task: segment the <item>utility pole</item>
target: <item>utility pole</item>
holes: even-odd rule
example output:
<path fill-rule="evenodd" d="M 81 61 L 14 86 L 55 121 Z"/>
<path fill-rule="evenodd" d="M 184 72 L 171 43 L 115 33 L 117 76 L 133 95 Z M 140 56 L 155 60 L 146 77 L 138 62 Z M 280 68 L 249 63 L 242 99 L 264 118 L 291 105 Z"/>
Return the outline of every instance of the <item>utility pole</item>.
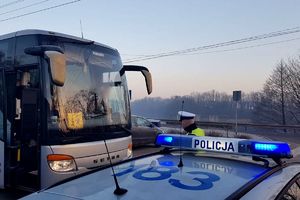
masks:
<path fill-rule="evenodd" d="M 237 120 L 238 122 L 238 103 L 241 99 L 241 92 L 240 90 L 238 91 L 233 91 L 233 101 L 237 102 L 236 103 L 235 118 L 235 128 L 236 136 L 238 131 L 237 128 L 238 130 L 238 125 Z"/>

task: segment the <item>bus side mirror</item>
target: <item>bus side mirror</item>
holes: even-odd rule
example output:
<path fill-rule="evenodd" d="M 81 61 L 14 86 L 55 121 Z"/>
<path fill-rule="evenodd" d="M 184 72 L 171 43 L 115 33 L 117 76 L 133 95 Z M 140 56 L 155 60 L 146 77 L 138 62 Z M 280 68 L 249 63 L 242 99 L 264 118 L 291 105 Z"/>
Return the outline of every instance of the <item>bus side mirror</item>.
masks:
<path fill-rule="evenodd" d="M 150 94 L 152 93 L 152 78 L 151 74 L 147 68 L 142 66 L 130 65 L 124 65 L 122 69 L 120 71 L 120 75 L 123 76 L 126 71 L 138 71 L 142 73 L 145 79 L 147 89 L 147 93 Z"/>
<path fill-rule="evenodd" d="M 45 51 L 44 54 L 47 59 L 49 59 L 49 61 L 51 73 L 52 80 L 55 85 L 59 86 L 63 86 L 65 82 L 66 72 L 66 58 L 64 54 L 57 51 Z"/>
<path fill-rule="evenodd" d="M 24 51 L 26 54 L 34 56 L 42 56 L 49 60 L 49 62 L 51 73 L 52 81 L 55 85 L 59 86 L 63 86 L 65 82 L 66 72 L 66 58 L 64 54 L 62 49 L 58 46 L 50 45 L 41 45 L 39 46 L 35 46 L 27 48 Z"/>

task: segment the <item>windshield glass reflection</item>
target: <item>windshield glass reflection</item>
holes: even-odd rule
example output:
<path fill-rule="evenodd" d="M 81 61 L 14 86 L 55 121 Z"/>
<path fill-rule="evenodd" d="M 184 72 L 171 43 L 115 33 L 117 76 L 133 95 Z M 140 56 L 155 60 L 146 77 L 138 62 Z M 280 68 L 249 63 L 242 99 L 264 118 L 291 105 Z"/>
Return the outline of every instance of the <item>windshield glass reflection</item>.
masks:
<path fill-rule="evenodd" d="M 128 124 L 128 115 L 126 92 L 127 88 L 125 78 L 120 76 L 119 71 L 122 66 L 119 55 L 115 52 L 95 45 L 91 46 L 83 46 L 72 44 L 65 44 L 65 52 L 67 59 L 67 70 L 65 83 L 63 87 L 52 86 L 52 110 L 50 128 L 58 128 L 64 132 L 75 130 L 113 125 Z"/>

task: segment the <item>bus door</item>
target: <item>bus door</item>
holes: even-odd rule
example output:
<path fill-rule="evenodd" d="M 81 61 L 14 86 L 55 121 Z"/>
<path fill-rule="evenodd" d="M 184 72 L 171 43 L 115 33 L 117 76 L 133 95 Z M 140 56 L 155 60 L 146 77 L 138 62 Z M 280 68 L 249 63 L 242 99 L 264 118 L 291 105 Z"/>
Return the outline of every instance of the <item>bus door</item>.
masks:
<path fill-rule="evenodd" d="M 39 75 L 35 74 L 36 70 L 27 70 L 18 70 L 15 72 L 6 72 L 5 76 L 7 105 L 7 119 L 12 122 L 11 128 L 7 130 L 6 160 L 7 164 L 6 167 L 9 171 L 6 179 L 9 185 L 26 190 L 35 191 L 39 186 L 38 157 L 39 150 L 38 139 L 38 99 L 39 89 L 35 82 L 40 79 L 34 77 Z"/>
<path fill-rule="evenodd" d="M 4 121 L 5 117 L 4 104 L 4 82 L 3 77 L 4 79 L 3 73 L 3 69 L 0 68 L 0 188 L 3 189 L 5 185 L 4 179 L 5 177 L 5 173 L 4 169 L 5 145 L 4 141 L 5 137 L 5 128 Z"/>
<path fill-rule="evenodd" d="M 5 148 L 4 143 L 1 139 L 0 142 L 0 188 L 3 189 L 4 187 L 4 146 Z"/>
<path fill-rule="evenodd" d="M 0 188 L 4 188 L 11 185 L 11 183 L 10 179 L 11 173 L 10 173 L 13 166 L 10 161 L 11 161 L 11 150 L 10 141 L 11 137 L 10 136 L 12 124 L 7 115 L 8 106 L 7 101 L 7 92 L 8 90 L 6 86 L 6 79 L 7 79 L 4 68 L 0 68 Z"/>

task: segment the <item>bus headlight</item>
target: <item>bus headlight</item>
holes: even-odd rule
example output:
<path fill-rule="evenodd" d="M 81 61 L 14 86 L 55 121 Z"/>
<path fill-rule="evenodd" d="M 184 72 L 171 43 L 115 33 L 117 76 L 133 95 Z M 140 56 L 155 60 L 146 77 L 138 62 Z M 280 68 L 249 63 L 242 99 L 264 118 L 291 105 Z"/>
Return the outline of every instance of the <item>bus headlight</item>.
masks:
<path fill-rule="evenodd" d="M 128 144 L 127 154 L 127 158 L 132 158 L 132 143 Z"/>
<path fill-rule="evenodd" d="M 76 163 L 73 157 L 68 155 L 54 154 L 50 154 L 52 155 L 48 155 L 47 158 L 48 164 L 51 169 L 56 172 L 65 172 L 76 171 L 77 169 Z"/>

